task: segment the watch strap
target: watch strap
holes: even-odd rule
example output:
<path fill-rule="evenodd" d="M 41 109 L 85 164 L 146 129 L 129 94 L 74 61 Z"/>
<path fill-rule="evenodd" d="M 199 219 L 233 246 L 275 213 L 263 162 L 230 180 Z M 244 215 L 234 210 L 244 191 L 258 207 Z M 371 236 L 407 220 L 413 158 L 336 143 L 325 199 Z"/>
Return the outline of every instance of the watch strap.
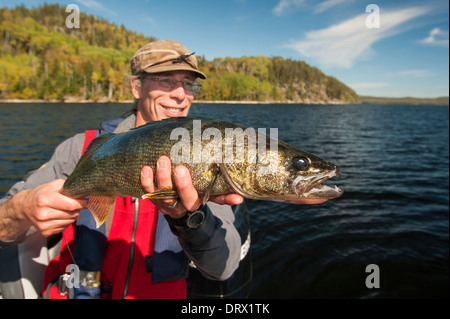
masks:
<path fill-rule="evenodd" d="M 206 205 L 201 205 L 197 210 L 193 211 L 188 211 L 183 217 L 179 218 L 173 218 L 166 214 L 164 216 L 168 223 L 171 229 L 175 234 L 179 234 L 179 233 L 175 226 L 184 228 L 185 229 L 190 229 L 199 227 L 203 223 L 205 216 Z"/>

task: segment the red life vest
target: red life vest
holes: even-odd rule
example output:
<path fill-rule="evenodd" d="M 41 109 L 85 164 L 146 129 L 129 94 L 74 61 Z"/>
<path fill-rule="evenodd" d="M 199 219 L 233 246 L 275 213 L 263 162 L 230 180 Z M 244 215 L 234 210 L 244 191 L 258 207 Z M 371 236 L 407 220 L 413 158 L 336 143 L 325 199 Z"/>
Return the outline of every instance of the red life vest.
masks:
<path fill-rule="evenodd" d="M 159 298 L 168 298 L 172 299 L 186 298 L 187 291 L 185 278 L 153 283 L 152 278 L 152 273 L 147 270 L 146 256 L 154 256 L 155 235 L 158 217 L 158 209 L 148 200 L 140 200 L 137 226 L 134 225 L 135 215 L 135 204 L 129 196 L 124 198 L 117 196 L 113 217 L 103 261 L 101 276 L 102 283 L 110 289 L 108 293 L 102 293 L 102 298 L 123 298 L 123 293 L 126 285 L 126 298 L 138 298 L 142 299 Z M 66 267 L 73 262 L 72 257 L 76 227 L 74 223 L 65 229 L 62 235 L 61 250 L 60 255 L 51 260 L 45 271 L 43 286 L 43 295 L 47 294 L 49 298 L 66 299 L 68 295 L 60 295 L 58 286 L 52 286 L 51 283 L 62 274 L 66 274 Z M 91 140 L 95 137 L 96 131 L 85 131 L 85 141 L 82 153 L 84 153 Z M 134 229 L 134 240 L 132 245 L 131 243 Z M 132 254 L 129 249 L 133 249 Z M 132 261 L 129 260 L 132 255 Z"/>

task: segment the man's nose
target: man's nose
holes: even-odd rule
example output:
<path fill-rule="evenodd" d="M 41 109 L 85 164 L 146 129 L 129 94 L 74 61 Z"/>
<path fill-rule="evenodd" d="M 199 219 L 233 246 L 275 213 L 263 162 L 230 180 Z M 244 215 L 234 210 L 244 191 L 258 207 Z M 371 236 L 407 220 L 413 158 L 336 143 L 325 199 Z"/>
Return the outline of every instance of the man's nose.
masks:
<path fill-rule="evenodd" d="M 173 88 L 171 92 L 171 96 L 176 98 L 180 100 L 183 100 L 185 97 L 186 93 L 181 81 L 177 82 L 175 87 Z"/>

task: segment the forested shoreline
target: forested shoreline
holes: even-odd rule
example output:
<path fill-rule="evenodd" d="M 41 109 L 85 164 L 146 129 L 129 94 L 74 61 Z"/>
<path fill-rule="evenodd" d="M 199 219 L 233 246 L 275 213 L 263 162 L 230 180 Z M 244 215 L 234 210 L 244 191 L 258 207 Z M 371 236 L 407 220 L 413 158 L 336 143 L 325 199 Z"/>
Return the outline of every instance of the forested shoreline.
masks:
<path fill-rule="evenodd" d="M 78 101 L 122 101 L 132 99 L 126 78 L 129 73 L 129 61 L 136 49 L 156 38 L 127 30 L 124 25 L 118 26 L 103 19 L 80 12 L 80 28 L 67 28 L 65 24 L 68 14 L 63 6 L 47 4 L 36 8 L 29 9 L 24 6 L 19 6 L 13 9 L 0 8 L 0 99 Z M 202 82 L 202 90 L 195 95 L 196 100 L 219 101 L 247 101 L 328 104 L 359 103 L 360 99 L 354 91 L 338 80 L 309 65 L 303 61 L 264 56 L 222 57 L 209 61 L 202 56 L 197 56 L 200 68 L 209 78 Z"/>

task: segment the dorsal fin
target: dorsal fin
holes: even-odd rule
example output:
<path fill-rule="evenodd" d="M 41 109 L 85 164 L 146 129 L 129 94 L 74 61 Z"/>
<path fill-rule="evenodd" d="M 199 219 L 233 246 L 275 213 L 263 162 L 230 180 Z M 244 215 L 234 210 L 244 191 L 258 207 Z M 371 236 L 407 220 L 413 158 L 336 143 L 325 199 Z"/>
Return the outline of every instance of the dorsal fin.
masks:
<path fill-rule="evenodd" d="M 86 152 L 91 152 L 96 150 L 99 146 L 103 144 L 104 141 L 108 139 L 115 134 L 111 133 L 109 134 L 104 134 L 97 137 L 92 140 L 88 146 Z"/>

